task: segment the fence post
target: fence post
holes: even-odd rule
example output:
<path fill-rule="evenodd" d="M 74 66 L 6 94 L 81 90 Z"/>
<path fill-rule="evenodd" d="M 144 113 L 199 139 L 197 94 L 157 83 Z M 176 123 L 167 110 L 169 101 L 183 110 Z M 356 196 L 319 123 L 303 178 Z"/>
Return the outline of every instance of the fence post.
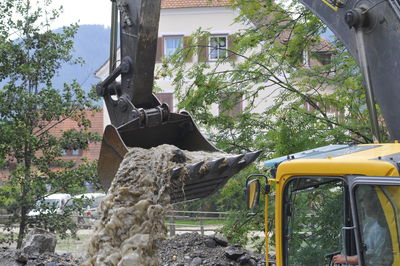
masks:
<path fill-rule="evenodd" d="M 170 236 L 175 236 L 175 222 L 174 215 L 173 212 L 170 220 Z"/>
<path fill-rule="evenodd" d="M 200 227 L 201 235 L 204 236 L 204 228 L 203 221 L 204 220 L 200 219 Z"/>

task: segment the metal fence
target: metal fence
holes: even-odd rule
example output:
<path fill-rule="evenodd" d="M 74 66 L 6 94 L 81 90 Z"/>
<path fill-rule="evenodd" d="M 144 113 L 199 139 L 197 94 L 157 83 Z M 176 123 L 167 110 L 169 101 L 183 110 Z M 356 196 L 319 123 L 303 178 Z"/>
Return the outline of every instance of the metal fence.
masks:
<path fill-rule="evenodd" d="M 206 234 L 206 232 L 214 232 L 220 228 L 229 213 L 227 212 L 215 212 L 193 211 L 180 211 L 174 210 L 169 213 L 166 220 L 167 222 L 168 232 L 170 236 L 174 236 L 178 232 L 198 232 L 202 235 Z M 206 221 L 220 221 L 220 223 L 212 224 Z M 197 223 L 189 223 L 189 221 L 195 222 Z"/>

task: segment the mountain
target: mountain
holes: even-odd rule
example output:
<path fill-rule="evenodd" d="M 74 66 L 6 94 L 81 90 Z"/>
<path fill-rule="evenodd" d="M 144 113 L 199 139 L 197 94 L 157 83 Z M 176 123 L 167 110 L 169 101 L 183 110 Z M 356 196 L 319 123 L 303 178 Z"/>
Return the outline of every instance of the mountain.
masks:
<path fill-rule="evenodd" d="M 85 62 L 82 66 L 78 65 L 64 64 L 61 68 L 57 76 L 53 80 L 53 86 L 56 88 L 62 88 L 64 83 L 69 83 L 74 79 L 87 91 L 89 91 L 93 85 L 101 81 L 93 75 L 98 68 L 109 58 L 109 46 L 110 28 L 106 28 L 101 25 L 81 25 L 74 39 L 74 57 L 81 57 Z M 55 31 L 60 31 L 60 29 Z"/>

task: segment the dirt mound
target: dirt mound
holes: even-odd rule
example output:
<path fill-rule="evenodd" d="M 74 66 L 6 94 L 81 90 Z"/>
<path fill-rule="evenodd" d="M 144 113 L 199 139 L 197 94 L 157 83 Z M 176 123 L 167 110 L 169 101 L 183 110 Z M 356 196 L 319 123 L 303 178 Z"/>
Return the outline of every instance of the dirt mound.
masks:
<path fill-rule="evenodd" d="M 48 266 L 57 266 L 61 265 L 66 266 L 73 266 L 81 264 L 81 260 L 76 258 L 69 254 L 62 254 L 48 253 L 46 252 L 42 254 L 26 254 L 17 249 L 4 247 L 0 249 L 0 266 L 35 266 L 39 265 Z"/>
<path fill-rule="evenodd" d="M 265 255 L 254 254 L 238 245 L 230 245 L 224 237 L 214 236 L 202 236 L 196 233 L 186 233 L 170 239 L 163 240 L 159 245 L 158 258 L 159 256 L 159 265 L 166 266 L 197 266 L 204 265 L 225 266 L 230 265 L 234 266 L 238 265 L 258 266 L 265 265 Z"/>

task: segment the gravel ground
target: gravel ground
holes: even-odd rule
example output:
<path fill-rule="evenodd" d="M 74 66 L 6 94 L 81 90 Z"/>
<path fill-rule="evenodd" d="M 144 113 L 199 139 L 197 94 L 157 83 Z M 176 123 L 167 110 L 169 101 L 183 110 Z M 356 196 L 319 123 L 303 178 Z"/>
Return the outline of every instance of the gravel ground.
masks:
<path fill-rule="evenodd" d="M 162 241 L 158 246 L 159 266 L 206 266 L 210 265 L 219 266 L 265 266 L 265 255 L 254 254 L 238 245 L 229 244 L 223 236 L 202 236 L 197 233 L 186 233 Z M 25 265 L 30 266 L 38 265 L 45 266 L 73 266 L 82 264 L 82 259 L 75 258 L 70 254 L 52 254 L 48 253 L 40 254 L 24 254 L 13 248 L 6 248 L 0 248 L 0 266 L 21 266 Z"/>
<path fill-rule="evenodd" d="M 164 240 L 159 247 L 159 264 L 163 266 L 194 266 L 207 265 L 224 266 L 228 265 L 237 266 L 258 266 L 265 265 L 265 255 L 254 254 L 238 245 L 230 245 L 225 238 L 221 236 L 202 236 L 197 233 L 186 233 L 173 238 Z"/>
<path fill-rule="evenodd" d="M 24 254 L 17 250 L 13 248 L 6 248 L 2 247 L 4 248 L 0 248 L 0 266 L 39 266 L 37 265 L 46 266 L 71 266 L 80 265 L 81 261 L 69 254 L 54 254 L 50 253 L 36 254 Z"/>

